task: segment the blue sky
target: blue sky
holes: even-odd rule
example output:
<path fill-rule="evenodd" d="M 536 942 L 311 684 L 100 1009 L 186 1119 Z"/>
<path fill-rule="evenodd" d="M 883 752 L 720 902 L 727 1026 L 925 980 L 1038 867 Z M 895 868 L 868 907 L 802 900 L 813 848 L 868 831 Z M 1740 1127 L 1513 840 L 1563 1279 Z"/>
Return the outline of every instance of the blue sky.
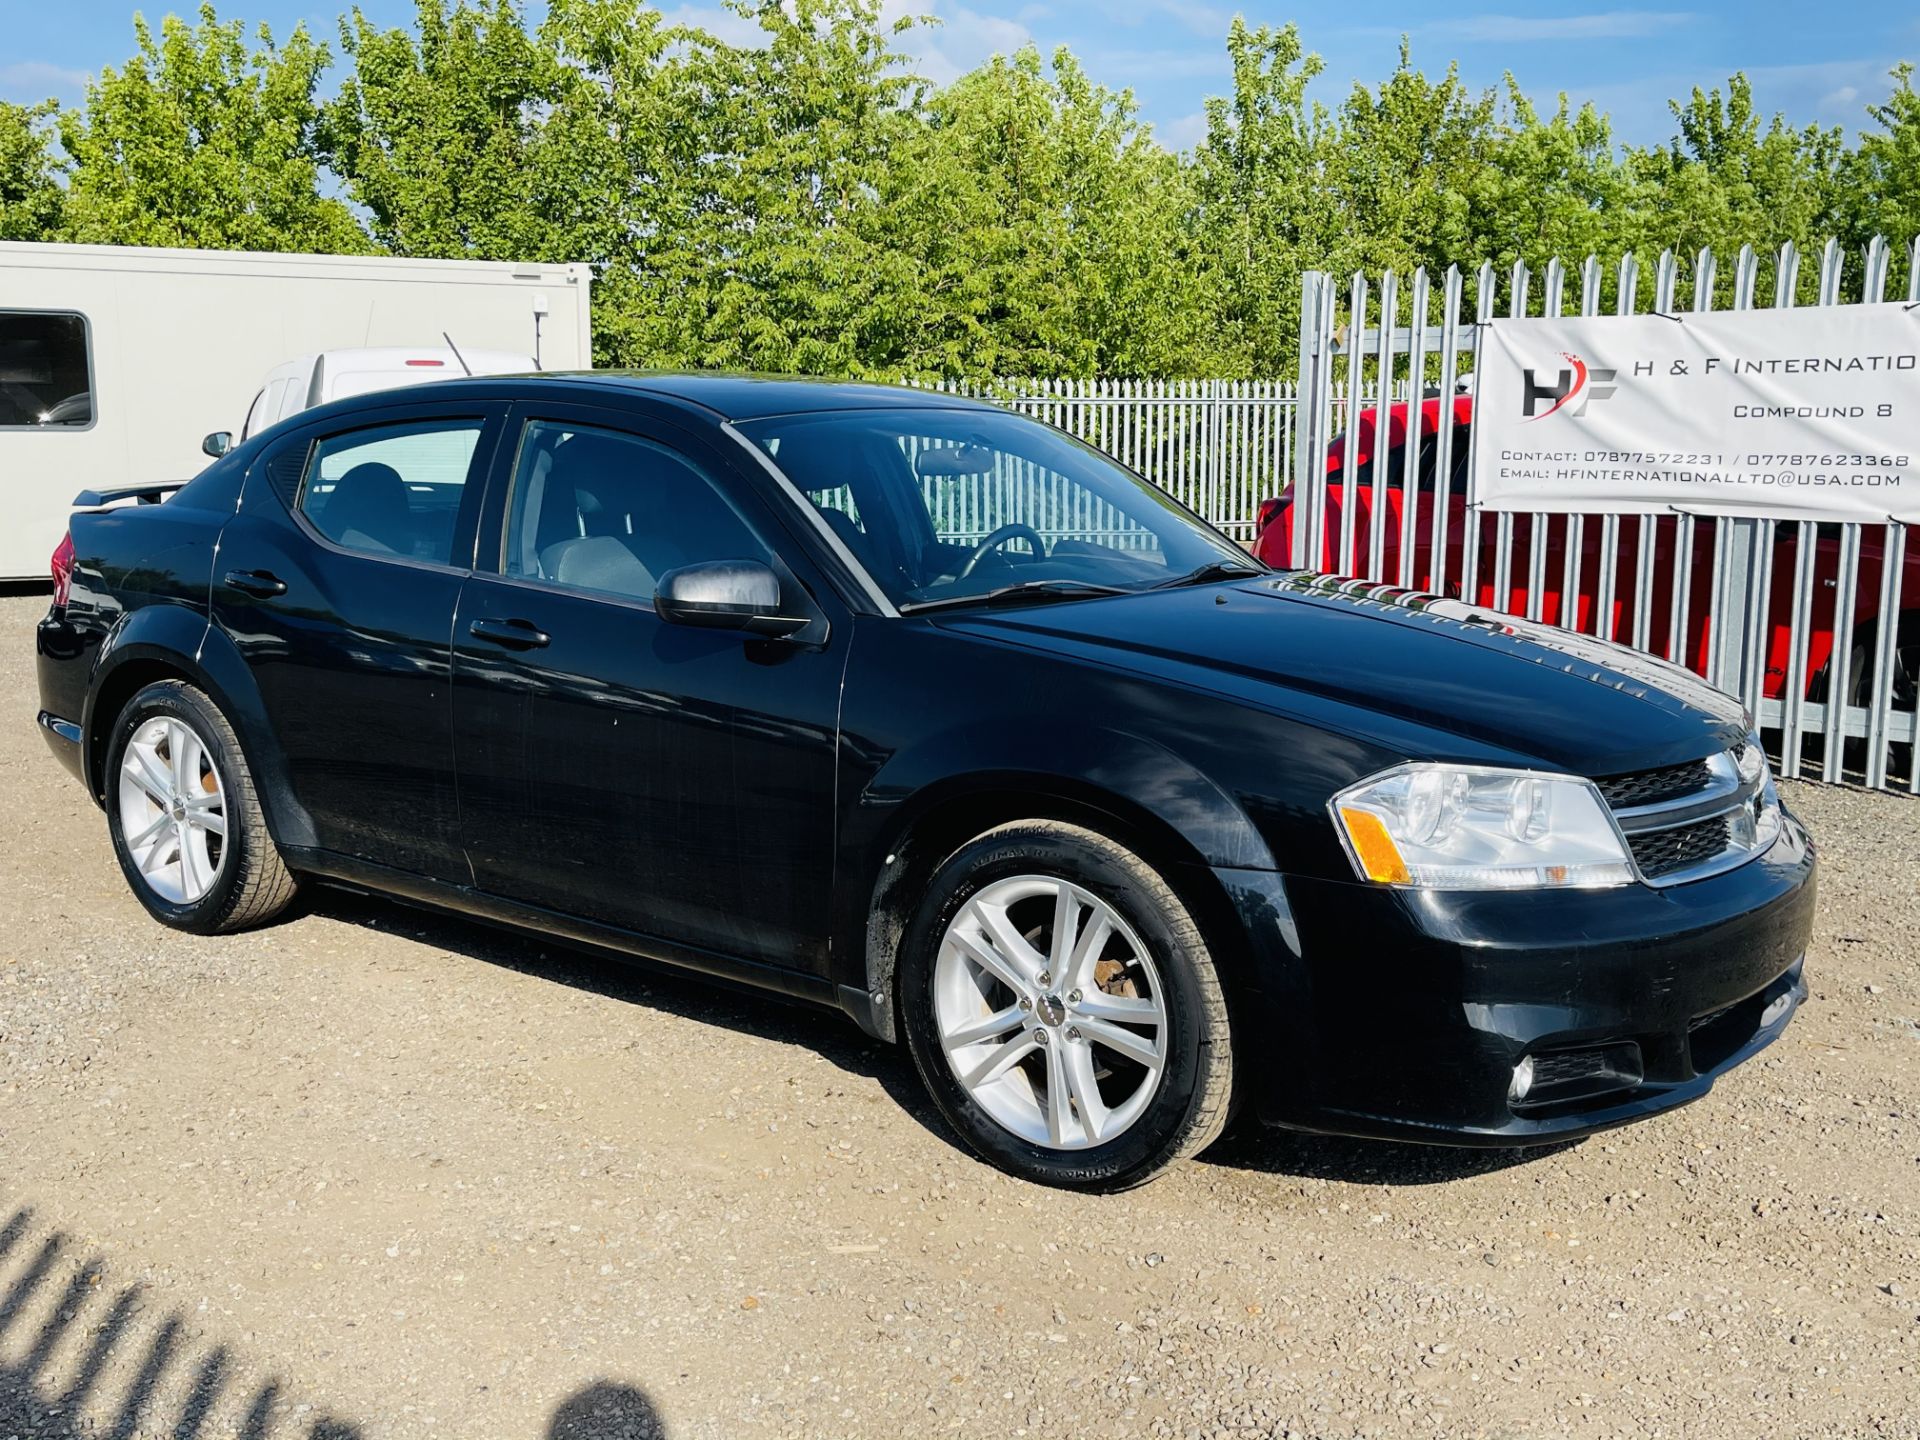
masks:
<path fill-rule="evenodd" d="M 1558 90 L 1593 100 L 1612 115 L 1618 136 L 1644 144 L 1671 134 L 1666 100 L 1745 69 L 1765 110 L 1785 112 L 1791 122 L 1866 126 L 1865 105 L 1890 89 L 1886 73 L 1899 59 L 1920 60 L 1920 7 L 1907 0 L 1860 0 L 1814 5 L 1802 0 L 1702 0 L 1685 8 L 1651 9 L 1466 0 L 1453 6 L 1313 1 L 1288 7 L 1251 4 L 1239 10 L 1253 23 L 1299 22 L 1306 45 L 1328 61 L 1316 93 L 1331 106 L 1357 80 L 1376 81 L 1392 70 L 1402 33 L 1411 38 L 1415 63 L 1435 74 L 1454 58 L 1475 87 L 1494 85 L 1510 69 L 1536 100 L 1550 104 Z M 1082 58 L 1094 78 L 1117 88 L 1130 85 L 1164 142 L 1183 148 L 1200 136 L 1205 98 L 1228 85 L 1222 38 L 1236 7 L 1155 0 L 888 0 L 890 13 L 929 13 L 941 23 L 908 36 L 922 73 L 939 82 L 1031 40 L 1046 51 L 1065 43 Z M 121 60 L 131 51 L 131 7 L 122 0 L 0 0 L 0 99 L 79 98 L 85 74 Z M 268 21 L 279 35 L 303 18 L 322 38 L 334 37 L 337 6 L 309 0 L 248 0 L 221 6 L 222 16 Z M 744 23 L 715 4 L 673 0 L 671 14 L 725 33 L 744 33 Z M 411 0 L 362 0 L 362 8 L 377 21 L 404 25 L 412 13 Z M 187 5 L 144 7 L 150 18 Z"/>

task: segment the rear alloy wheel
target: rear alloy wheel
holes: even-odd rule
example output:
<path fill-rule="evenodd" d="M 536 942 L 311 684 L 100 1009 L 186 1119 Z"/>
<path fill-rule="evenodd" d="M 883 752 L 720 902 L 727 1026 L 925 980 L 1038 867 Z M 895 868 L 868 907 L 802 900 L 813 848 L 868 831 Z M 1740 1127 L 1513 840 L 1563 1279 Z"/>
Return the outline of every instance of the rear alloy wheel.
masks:
<path fill-rule="evenodd" d="M 116 723 L 109 752 L 105 801 L 116 854 L 133 892 L 154 917 L 175 928 L 201 933 L 231 931 L 262 922 L 285 908 L 296 887 L 269 835 L 246 763 L 232 728 L 207 696 L 182 682 L 168 681 L 150 685 L 134 696 Z"/>
<path fill-rule="evenodd" d="M 226 858 L 226 800 L 217 770 L 211 763 L 208 747 L 185 721 L 169 715 L 153 715 L 129 736 L 122 751 L 117 800 L 126 849 L 144 885 L 163 901 L 183 907 L 201 901 L 217 881 Z"/>
<path fill-rule="evenodd" d="M 919 1069 L 942 1112 L 981 1155 L 1014 1174 L 1043 1183 L 1093 1190 L 1118 1190 L 1142 1183 L 1214 1140 L 1228 1116 L 1232 1065 L 1224 999 L 1206 946 L 1182 902 L 1151 867 L 1106 837 L 1063 823 L 1031 821 L 1000 827 L 965 846 L 940 867 L 900 952 L 900 1014 Z"/>

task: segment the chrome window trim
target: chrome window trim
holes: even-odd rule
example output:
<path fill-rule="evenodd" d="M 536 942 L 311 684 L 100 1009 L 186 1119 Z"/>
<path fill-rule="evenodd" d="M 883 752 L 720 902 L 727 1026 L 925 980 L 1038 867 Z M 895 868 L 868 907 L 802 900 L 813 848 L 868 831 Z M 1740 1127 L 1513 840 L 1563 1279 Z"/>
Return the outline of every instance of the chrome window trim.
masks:
<path fill-rule="evenodd" d="M 768 454 L 730 421 L 722 421 L 719 428 L 748 452 L 788 498 L 804 515 L 829 549 L 842 563 L 860 586 L 865 597 L 882 616 L 898 619 L 900 613 L 866 569 L 815 507 Z"/>

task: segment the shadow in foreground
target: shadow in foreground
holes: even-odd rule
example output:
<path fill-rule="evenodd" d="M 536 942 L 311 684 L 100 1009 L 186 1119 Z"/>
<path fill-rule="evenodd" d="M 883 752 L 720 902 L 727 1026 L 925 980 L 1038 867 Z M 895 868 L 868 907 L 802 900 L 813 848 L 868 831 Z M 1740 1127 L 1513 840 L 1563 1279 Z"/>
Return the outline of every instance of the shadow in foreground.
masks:
<path fill-rule="evenodd" d="M 554 1414 L 546 1440 L 664 1440 L 665 1430 L 651 1402 L 643 1392 L 632 1386 L 603 1381 L 588 1386 L 564 1402 Z"/>
<path fill-rule="evenodd" d="M 360 1440 L 361 1430 L 321 1410 L 317 1419 L 306 1419 L 317 1407 L 301 1406 L 302 1418 L 289 1424 L 295 1409 L 275 1377 L 244 1383 L 236 1377 L 234 1355 L 222 1344 L 199 1348 L 197 1321 L 186 1312 L 153 1308 L 141 1286 L 110 1287 L 104 1257 L 79 1250 L 64 1231 L 36 1235 L 33 1210 L 21 1206 L 0 1229 L 0 1266 L 13 1277 L 0 1290 L 0 1434 L 31 1436 L 36 1440 L 131 1440 L 134 1436 L 165 1435 L 174 1440 L 230 1435 L 249 1440 Z"/>
<path fill-rule="evenodd" d="M 139 1285 L 111 1286 L 104 1257 L 80 1249 L 64 1231 L 41 1231 L 31 1207 L 22 1205 L 0 1227 L 0 1373 L 0 1437 L 30 1437 L 34 1440 L 123 1440 L 163 1436 L 170 1440 L 363 1440 L 362 1429 L 313 1404 L 298 1404 L 279 1378 L 252 1373 L 227 1345 L 202 1339 L 200 1318 L 185 1311 L 156 1308 Z M 666 1440 L 665 1428 L 648 1396 L 637 1387 L 601 1380 L 565 1399 L 553 1415 L 544 1440 Z M 394 1397 L 395 1408 L 420 1397 Z"/>

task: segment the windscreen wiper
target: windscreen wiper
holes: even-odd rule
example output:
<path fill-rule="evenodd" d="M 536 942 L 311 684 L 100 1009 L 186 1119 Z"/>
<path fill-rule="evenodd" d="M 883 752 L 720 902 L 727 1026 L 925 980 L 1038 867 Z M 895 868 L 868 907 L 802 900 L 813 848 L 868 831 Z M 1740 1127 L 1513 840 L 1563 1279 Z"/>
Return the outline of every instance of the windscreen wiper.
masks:
<path fill-rule="evenodd" d="M 906 602 L 898 607 L 902 614 L 920 613 L 967 607 L 1033 603 L 1138 593 L 1127 588 L 1069 579 L 1038 579 L 1000 587 L 983 593 Z"/>
<path fill-rule="evenodd" d="M 1236 578 L 1270 574 L 1267 568 L 1251 561 L 1217 560 L 1203 565 L 1189 572 L 1158 583 L 1148 588 L 1159 589 L 1210 583 Z"/>

